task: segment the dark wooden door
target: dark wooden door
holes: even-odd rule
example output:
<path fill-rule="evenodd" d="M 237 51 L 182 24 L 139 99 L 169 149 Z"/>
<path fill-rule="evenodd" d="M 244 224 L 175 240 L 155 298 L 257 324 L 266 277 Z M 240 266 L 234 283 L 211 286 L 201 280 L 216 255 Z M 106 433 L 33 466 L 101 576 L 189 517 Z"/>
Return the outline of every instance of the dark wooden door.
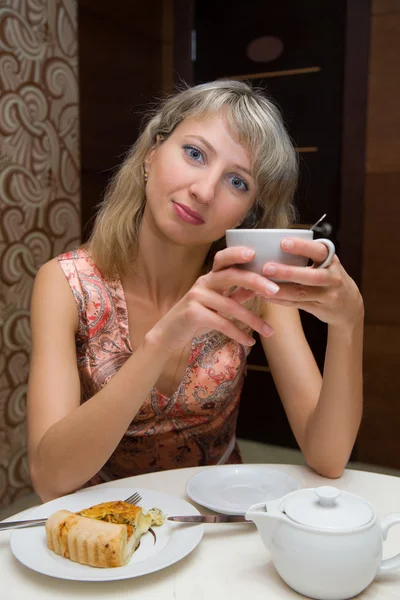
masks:
<path fill-rule="evenodd" d="M 327 212 L 326 228 L 320 234 L 333 240 L 344 265 L 356 281 L 360 282 L 362 204 L 364 173 L 363 169 L 368 40 L 369 2 L 361 0 L 281 0 L 277 2 L 266 0 L 230 0 L 229 5 L 223 0 L 204 0 L 187 3 L 176 1 L 176 37 L 176 65 L 190 82 L 199 83 L 225 77 L 244 80 L 263 88 L 281 110 L 287 127 L 300 156 L 300 179 L 296 200 L 299 216 L 299 226 L 308 226 Z M 248 374 L 245 381 L 238 426 L 238 435 L 250 439 L 295 447 L 296 443 L 289 426 L 258 340 L 249 357 Z M 319 367 L 323 368 L 327 329 L 324 324 L 307 314 L 302 314 L 303 326 Z M 352 229 L 342 227 L 345 216 L 352 219 Z M 185 51 L 191 54 L 191 61 L 184 60 Z"/>
<path fill-rule="evenodd" d="M 79 40 L 80 133 L 81 139 L 81 198 L 82 238 L 86 239 L 91 231 L 94 217 L 108 182 L 124 156 L 136 139 L 143 113 L 155 97 L 159 97 L 163 90 L 163 56 L 165 52 L 163 29 L 163 7 L 165 0 L 152 0 L 151 4 L 136 0 L 120 0 L 117 4 L 106 0 L 78 0 Z"/>

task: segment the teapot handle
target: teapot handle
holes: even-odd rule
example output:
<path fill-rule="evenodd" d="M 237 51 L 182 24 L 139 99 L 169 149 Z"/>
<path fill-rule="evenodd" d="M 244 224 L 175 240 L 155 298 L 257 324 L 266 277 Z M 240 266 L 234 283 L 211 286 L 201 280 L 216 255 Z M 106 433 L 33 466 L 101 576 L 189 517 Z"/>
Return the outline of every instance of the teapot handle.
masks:
<path fill-rule="evenodd" d="M 253 520 L 253 518 L 268 512 L 269 515 L 282 517 L 282 513 L 279 509 L 281 498 L 276 500 L 270 501 L 266 502 L 266 501 L 258 503 L 254 505 L 250 506 L 245 515 L 246 520 Z"/>
<path fill-rule="evenodd" d="M 389 515 L 382 519 L 380 524 L 383 540 L 386 540 L 388 532 L 391 527 L 396 524 L 400 524 L 400 513 L 394 513 Z M 400 567 L 400 553 L 393 557 L 383 560 L 378 571 L 378 574 L 386 573 L 390 572 L 395 569 Z"/>

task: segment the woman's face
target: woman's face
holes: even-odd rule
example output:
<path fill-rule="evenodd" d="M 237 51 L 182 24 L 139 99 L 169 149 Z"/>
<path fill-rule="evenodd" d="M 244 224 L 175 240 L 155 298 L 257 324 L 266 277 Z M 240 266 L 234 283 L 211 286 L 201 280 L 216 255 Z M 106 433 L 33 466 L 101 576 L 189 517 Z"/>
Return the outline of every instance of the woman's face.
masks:
<path fill-rule="evenodd" d="M 187 119 L 180 123 L 169 137 L 150 152 L 146 164 L 148 179 L 146 190 L 147 201 L 143 221 L 154 227 L 163 235 L 179 244 L 199 245 L 210 244 L 223 236 L 227 229 L 236 227 L 244 218 L 254 203 L 256 195 L 255 183 L 251 175 L 251 161 L 246 149 L 233 138 L 225 119 L 220 115 L 215 115 L 202 119 Z"/>

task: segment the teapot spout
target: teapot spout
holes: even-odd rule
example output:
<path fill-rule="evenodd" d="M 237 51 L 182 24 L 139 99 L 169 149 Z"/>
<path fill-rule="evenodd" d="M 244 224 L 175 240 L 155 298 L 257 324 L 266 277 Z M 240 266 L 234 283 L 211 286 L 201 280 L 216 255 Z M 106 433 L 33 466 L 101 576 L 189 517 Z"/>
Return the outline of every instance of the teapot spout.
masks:
<path fill-rule="evenodd" d="M 253 521 L 256 525 L 265 546 L 269 550 L 273 540 L 274 533 L 280 521 L 286 517 L 281 511 L 279 507 L 281 503 L 278 501 L 267 502 L 258 503 L 252 506 L 247 511 L 245 516 L 247 520 Z"/>

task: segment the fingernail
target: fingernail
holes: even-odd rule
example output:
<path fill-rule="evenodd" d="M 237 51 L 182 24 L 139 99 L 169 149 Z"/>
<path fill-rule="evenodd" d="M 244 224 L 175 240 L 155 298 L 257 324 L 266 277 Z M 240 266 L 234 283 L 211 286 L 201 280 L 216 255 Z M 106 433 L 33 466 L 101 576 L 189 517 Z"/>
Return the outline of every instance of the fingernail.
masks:
<path fill-rule="evenodd" d="M 251 249 L 243 251 L 242 256 L 245 258 L 250 258 L 254 256 L 255 252 L 254 250 L 249 250 Z"/>
<path fill-rule="evenodd" d="M 253 338 L 250 338 L 248 341 L 247 345 L 249 346 L 253 346 L 256 342 L 257 341 Z"/>
<path fill-rule="evenodd" d="M 263 269 L 263 273 L 267 275 L 271 275 L 275 274 L 276 270 L 276 267 L 273 265 L 267 264 Z"/>
<path fill-rule="evenodd" d="M 279 290 L 280 289 L 278 285 L 277 285 L 273 282 L 266 282 L 266 289 L 272 294 L 276 294 Z"/>
<path fill-rule="evenodd" d="M 293 245 L 293 241 L 289 239 L 282 241 L 282 247 L 285 249 L 292 249 L 294 244 Z"/>
<path fill-rule="evenodd" d="M 268 325 L 264 325 L 262 329 L 263 334 L 267 336 L 270 336 L 273 332 L 273 330 Z"/>

